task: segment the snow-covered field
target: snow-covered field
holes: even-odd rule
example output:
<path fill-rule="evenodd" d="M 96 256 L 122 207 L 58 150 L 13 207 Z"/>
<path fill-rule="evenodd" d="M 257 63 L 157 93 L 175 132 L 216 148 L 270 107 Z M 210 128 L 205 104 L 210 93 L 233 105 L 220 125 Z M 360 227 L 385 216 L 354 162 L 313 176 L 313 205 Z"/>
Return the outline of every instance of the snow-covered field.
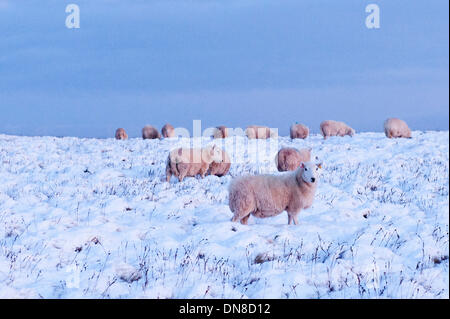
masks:
<path fill-rule="evenodd" d="M 190 139 L 130 140 L 0 136 L 0 297 L 27 298 L 368 298 L 449 298 L 449 132 L 415 132 L 412 139 L 386 139 L 382 133 L 363 133 L 350 137 L 323 139 L 316 134 L 303 141 L 280 137 L 278 146 L 313 147 L 313 154 L 325 164 L 312 208 L 299 213 L 299 226 L 288 226 L 286 213 L 267 219 L 250 218 L 248 226 L 231 222 L 227 187 L 233 177 L 249 173 L 278 173 L 273 160 L 276 149 L 263 153 L 266 141 L 255 142 L 247 147 L 248 140 L 242 137 L 227 138 L 225 147 L 230 153 L 236 144 L 241 160 L 231 166 L 230 175 L 220 178 L 211 175 L 204 179 L 188 178 L 182 183 L 174 180 L 165 183 L 165 161 L 169 150 L 179 144 L 189 145 Z M 259 150 L 258 162 L 254 161 L 257 146 Z M 212 142 L 205 137 L 203 144 Z"/>

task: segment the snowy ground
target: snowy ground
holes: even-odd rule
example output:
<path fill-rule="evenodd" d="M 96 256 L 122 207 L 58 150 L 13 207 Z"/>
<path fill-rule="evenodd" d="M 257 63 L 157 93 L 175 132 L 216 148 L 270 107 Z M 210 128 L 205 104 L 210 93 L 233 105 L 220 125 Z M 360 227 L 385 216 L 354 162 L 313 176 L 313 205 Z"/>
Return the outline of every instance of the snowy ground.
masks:
<path fill-rule="evenodd" d="M 257 147 L 265 147 L 264 140 L 245 148 L 247 140 L 241 137 L 227 138 L 225 149 L 231 152 L 234 143 L 241 142 L 236 152 L 242 156 L 226 177 L 188 178 L 182 183 L 165 181 L 165 161 L 169 150 L 180 143 L 188 144 L 189 140 L 149 140 L 133 139 L 126 141 L 69 138 L 0 136 L 0 297 L 27 298 L 133 298 L 138 297 L 163 298 L 449 298 L 449 132 L 416 132 L 411 139 L 388 140 L 382 133 L 361 133 L 354 137 L 334 138 L 325 141 L 314 135 L 303 141 L 280 137 L 278 146 L 313 147 L 313 154 L 325 164 L 313 207 L 299 214 L 299 226 L 287 226 L 287 213 L 260 221 L 251 217 L 248 226 L 230 222 L 232 215 L 227 205 L 228 185 L 233 177 L 248 173 L 269 172 L 277 174 L 273 158 L 275 150 L 259 155 L 259 162 L 250 161 Z"/>

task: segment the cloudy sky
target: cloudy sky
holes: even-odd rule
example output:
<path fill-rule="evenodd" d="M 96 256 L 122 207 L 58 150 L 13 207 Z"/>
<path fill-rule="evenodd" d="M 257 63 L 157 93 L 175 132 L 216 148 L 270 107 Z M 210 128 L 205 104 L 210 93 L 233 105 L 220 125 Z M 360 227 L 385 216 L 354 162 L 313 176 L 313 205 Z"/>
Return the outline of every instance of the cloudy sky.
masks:
<path fill-rule="evenodd" d="M 0 134 L 112 137 L 116 127 L 124 127 L 131 137 L 138 136 L 145 123 L 160 127 L 167 121 L 175 126 L 191 128 L 193 119 L 201 119 L 204 126 L 226 125 L 232 127 L 244 127 L 249 124 L 261 124 L 279 128 L 281 135 L 287 135 L 290 124 L 297 122 L 305 123 L 316 133 L 321 120 L 330 119 L 346 121 L 358 131 L 381 131 L 384 119 L 392 116 L 404 118 L 414 130 L 449 130 L 449 98 L 449 2 L 441 0 L 418 1 L 308 0 L 138 0 L 134 1 L 116 0 L 0 0 Z M 380 6 L 381 29 L 367 29 L 365 25 L 365 6 L 374 2 Z M 80 29 L 67 29 L 65 8 L 71 2 L 80 6 Z"/>

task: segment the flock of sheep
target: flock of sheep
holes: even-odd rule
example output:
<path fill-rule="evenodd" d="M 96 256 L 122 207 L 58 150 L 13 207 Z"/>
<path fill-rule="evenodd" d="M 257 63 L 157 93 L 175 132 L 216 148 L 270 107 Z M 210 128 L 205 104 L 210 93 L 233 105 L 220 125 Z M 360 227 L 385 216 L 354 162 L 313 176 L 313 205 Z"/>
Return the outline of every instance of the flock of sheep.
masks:
<path fill-rule="evenodd" d="M 288 224 L 298 224 L 297 215 L 303 209 L 307 209 L 312 205 L 316 190 L 321 164 L 311 163 L 311 149 L 282 148 L 277 153 L 275 161 L 278 171 L 290 171 L 289 173 L 278 175 L 260 175 L 239 177 L 232 181 L 229 188 L 229 206 L 234 215 L 232 221 L 247 224 L 250 215 L 261 218 L 274 216 L 286 211 L 288 215 Z M 194 177 L 199 175 L 203 178 L 207 175 L 225 176 L 231 167 L 231 161 L 227 153 L 215 145 L 210 145 L 201 149 L 191 148 L 180 148 L 174 149 L 169 153 L 166 164 L 166 179 L 169 183 L 171 176 L 176 176 L 181 183 L 185 177 Z M 324 139 L 333 136 L 351 136 L 355 135 L 355 130 L 343 122 L 327 120 L 320 123 L 320 130 Z M 411 131 L 405 121 L 395 118 L 389 118 L 384 123 L 384 130 L 387 138 L 411 138 Z M 175 137 L 175 131 L 173 125 L 167 124 L 161 129 L 161 134 L 152 126 L 145 126 L 142 130 L 142 139 L 155 139 Z M 245 130 L 246 136 L 250 139 L 260 139 L 277 138 L 276 133 L 268 127 L 252 125 Z M 305 139 L 309 134 L 309 128 L 302 124 L 293 124 L 290 129 L 290 137 Z M 217 126 L 212 137 L 217 138 L 224 138 L 229 137 L 229 129 L 224 126 Z M 123 128 L 118 128 L 116 132 L 116 139 L 128 139 L 127 134 Z"/>

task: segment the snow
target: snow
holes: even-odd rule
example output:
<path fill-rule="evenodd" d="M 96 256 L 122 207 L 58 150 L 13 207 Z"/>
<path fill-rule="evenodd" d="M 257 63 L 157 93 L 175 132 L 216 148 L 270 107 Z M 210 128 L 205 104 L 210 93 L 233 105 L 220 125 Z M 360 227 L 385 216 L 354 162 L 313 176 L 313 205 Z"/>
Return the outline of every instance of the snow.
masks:
<path fill-rule="evenodd" d="M 415 132 L 412 139 L 388 139 L 381 133 L 360 133 L 352 137 L 335 137 L 325 140 L 315 134 L 305 140 L 294 140 L 284 137 L 272 141 L 249 141 L 243 137 L 228 138 L 223 142 L 209 138 L 149 140 L 135 139 L 127 140 L 0 136 L 0 298 L 449 298 L 449 132 Z M 277 173 L 273 157 L 279 147 L 311 147 L 323 166 L 315 201 L 311 208 L 300 213 L 298 226 L 288 225 L 286 212 L 269 219 L 250 218 L 248 226 L 230 222 L 232 215 L 228 207 L 228 185 L 233 178 L 244 174 Z M 193 141 L 204 144 L 215 143 L 224 147 L 236 161 L 226 177 L 187 178 L 182 184 L 173 177 L 170 183 L 165 182 L 165 163 L 169 150 L 176 146 L 188 145 Z"/>

